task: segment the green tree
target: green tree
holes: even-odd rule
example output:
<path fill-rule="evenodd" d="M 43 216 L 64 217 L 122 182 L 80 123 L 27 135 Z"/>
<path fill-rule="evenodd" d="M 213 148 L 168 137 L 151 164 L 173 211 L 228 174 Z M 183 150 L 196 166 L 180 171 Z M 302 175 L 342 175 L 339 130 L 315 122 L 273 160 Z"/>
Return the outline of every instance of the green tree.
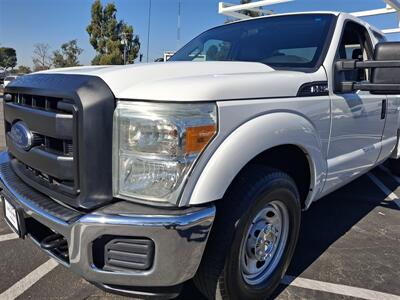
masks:
<path fill-rule="evenodd" d="M 15 72 L 18 74 L 28 74 L 32 72 L 31 68 L 27 66 L 23 65 L 19 65 L 18 68 L 15 69 Z"/>
<path fill-rule="evenodd" d="M 87 31 L 89 35 L 91 44 L 98 54 L 95 57 L 92 61 L 93 65 L 124 64 L 124 48 L 126 51 L 126 63 L 134 63 L 140 49 L 140 44 L 139 37 L 134 34 L 133 27 L 122 21 L 118 21 L 116 17 L 117 10 L 114 3 L 107 3 L 104 8 L 100 0 L 96 0 L 93 4 L 91 10 L 91 23 L 87 26 Z"/>
<path fill-rule="evenodd" d="M 34 50 L 32 59 L 33 61 L 34 67 L 34 71 L 38 71 L 50 69 L 52 65 L 52 58 L 50 52 L 50 45 L 48 44 L 43 43 L 39 43 L 34 45 Z"/>
<path fill-rule="evenodd" d="M 76 39 L 65 43 L 61 45 L 61 49 L 53 52 L 53 56 L 52 60 L 54 67 L 58 68 L 69 67 L 79 66 L 79 56 L 83 51 L 84 50 L 79 47 L 78 46 L 77 41 Z"/>
<path fill-rule="evenodd" d="M 4 47 L 0 47 L 0 66 L 6 69 L 10 68 L 13 69 L 17 64 L 17 59 L 16 50 L 12 48 Z"/>

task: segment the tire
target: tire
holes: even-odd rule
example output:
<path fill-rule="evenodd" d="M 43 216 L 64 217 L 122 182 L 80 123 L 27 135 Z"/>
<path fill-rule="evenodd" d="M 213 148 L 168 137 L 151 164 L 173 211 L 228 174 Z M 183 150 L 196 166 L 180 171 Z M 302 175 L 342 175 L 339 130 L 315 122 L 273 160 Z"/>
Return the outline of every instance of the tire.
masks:
<path fill-rule="evenodd" d="M 250 166 L 240 173 L 231 186 L 222 200 L 216 202 L 217 214 L 203 258 L 194 280 L 195 284 L 205 297 L 211 300 L 216 299 L 250 299 L 267 299 L 277 287 L 285 274 L 293 255 L 298 238 L 301 215 L 301 207 L 299 194 L 295 183 L 288 175 L 278 170 L 256 165 Z M 263 240 L 262 236 L 273 242 L 275 252 L 270 252 L 273 247 L 267 247 L 268 243 Z M 256 273 L 263 268 L 268 270 L 254 277 L 252 271 Z M 275 223 L 280 224 L 280 231 L 273 227 Z M 276 208 L 274 217 L 271 212 L 271 208 Z M 286 221 L 277 222 L 279 216 Z M 256 256 L 256 249 L 260 250 Z M 279 240 L 275 235 L 280 235 Z M 268 218 L 271 222 L 263 219 Z M 253 250 L 252 245 L 256 245 Z"/>
<path fill-rule="evenodd" d="M 400 176 L 400 159 L 389 159 L 388 164 L 389 168 L 393 174 Z"/>

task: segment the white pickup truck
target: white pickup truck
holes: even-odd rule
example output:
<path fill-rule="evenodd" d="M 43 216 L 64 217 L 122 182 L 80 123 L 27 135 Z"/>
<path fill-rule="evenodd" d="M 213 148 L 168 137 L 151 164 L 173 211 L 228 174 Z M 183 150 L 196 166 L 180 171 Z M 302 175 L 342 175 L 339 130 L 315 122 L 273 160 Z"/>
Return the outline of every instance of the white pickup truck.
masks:
<path fill-rule="evenodd" d="M 106 67 L 102 66 L 52 70 L 18 78 L 5 87 L 4 108 L 7 148 L 0 156 L 0 175 L 6 222 L 23 238 L 28 237 L 48 254 L 89 281 L 111 292 L 147 297 L 172 298 L 177 296 L 183 283 L 191 279 L 208 299 L 264 299 L 269 297 L 284 276 L 294 252 L 300 227 L 301 211 L 309 208 L 312 203 L 390 159 L 394 171 L 399 171 L 400 43 L 388 43 L 380 31 L 349 14 L 330 12 L 314 12 L 270 16 L 232 23 L 208 30 L 187 44 L 166 63 Z"/>

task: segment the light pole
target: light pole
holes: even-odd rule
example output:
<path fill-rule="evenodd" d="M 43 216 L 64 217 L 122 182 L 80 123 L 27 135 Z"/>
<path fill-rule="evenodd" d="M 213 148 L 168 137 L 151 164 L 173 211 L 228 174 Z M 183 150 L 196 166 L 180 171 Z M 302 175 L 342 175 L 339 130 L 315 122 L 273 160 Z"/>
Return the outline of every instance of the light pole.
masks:
<path fill-rule="evenodd" d="M 150 41 L 150 37 L 151 21 L 151 14 L 152 0 L 149 0 L 149 4 L 148 19 L 148 27 L 147 44 L 147 57 L 146 59 L 148 64 L 149 61 L 149 57 Z"/>

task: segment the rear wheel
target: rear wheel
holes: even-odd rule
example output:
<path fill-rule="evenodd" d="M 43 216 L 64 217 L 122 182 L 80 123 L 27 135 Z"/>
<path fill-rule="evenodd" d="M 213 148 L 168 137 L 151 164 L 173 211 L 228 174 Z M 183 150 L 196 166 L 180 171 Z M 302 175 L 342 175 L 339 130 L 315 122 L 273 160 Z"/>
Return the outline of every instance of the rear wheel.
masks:
<path fill-rule="evenodd" d="M 267 299 L 279 284 L 286 271 L 292 257 L 297 242 L 299 230 L 301 209 L 299 195 L 294 181 L 286 174 L 280 171 L 260 166 L 250 166 L 238 176 L 223 199 L 217 203 L 217 214 L 210 238 L 195 280 L 196 285 L 208 299 Z"/>

